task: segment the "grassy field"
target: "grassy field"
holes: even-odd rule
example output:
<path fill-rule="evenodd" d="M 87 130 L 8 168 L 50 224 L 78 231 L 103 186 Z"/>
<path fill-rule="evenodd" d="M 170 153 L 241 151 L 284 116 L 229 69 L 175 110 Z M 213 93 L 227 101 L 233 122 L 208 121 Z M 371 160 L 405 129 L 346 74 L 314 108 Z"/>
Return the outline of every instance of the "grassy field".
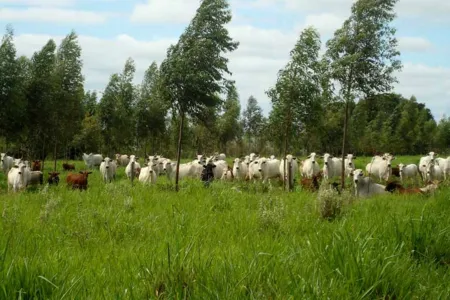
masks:
<path fill-rule="evenodd" d="M 340 214 L 331 221 L 322 219 L 318 209 L 317 195 L 296 189 L 294 193 L 285 193 L 276 185 L 270 189 L 244 183 L 214 183 L 208 190 L 195 180 L 182 182 L 180 193 L 175 193 L 163 177 L 156 186 L 143 186 L 137 182 L 133 188 L 125 179 L 124 168 L 119 168 L 117 182 L 108 185 L 101 182 L 98 169 L 89 178 L 89 187 L 87 193 L 66 189 L 63 172 L 60 187 L 36 188 L 17 194 L 6 194 L 6 178 L 0 173 L 0 299 L 146 299 L 150 298 L 235 299 L 247 298 L 274 299 L 450 299 L 450 188 L 442 187 L 433 196 L 409 196 L 391 195 L 352 201 L 344 206 Z M 418 163 L 419 157 L 398 157 L 395 163 Z M 356 166 L 362 169 L 371 158 L 357 158 Z M 78 168 L 85 165 L 77 161 Z"/>

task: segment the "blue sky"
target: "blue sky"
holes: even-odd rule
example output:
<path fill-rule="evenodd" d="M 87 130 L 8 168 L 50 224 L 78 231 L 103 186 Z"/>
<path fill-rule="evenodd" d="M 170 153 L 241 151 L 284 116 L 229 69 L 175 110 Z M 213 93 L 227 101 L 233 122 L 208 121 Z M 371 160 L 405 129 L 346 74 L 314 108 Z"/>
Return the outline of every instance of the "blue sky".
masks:
<path fill-rule="evenodd" d="M 136 61 L 137 71 L 135 81 L 139 84 L 146 68 L 154 61 L 161 62 L 170 43 L 174 43 L 199 6 L 198 0 L 10 0 L 0 0 L 0 25 L 3 29 L 8 24 L 12 24 L 16 33 L 16 42 L 18 53 L 30 56 L 42 47 L 49 38 L 53 38 L 58 42 L 73 29 L 78 33 L 83 50 L 85 83 L 87 89 L 103 90 L 111 74 L 122 70 L 126 58 L 131 57 Z M 309 24 L 315 26 L 321 34 L 324 43 L 349 15 L 352 0 L 230 0 L 234 18 L 229 26 L 230 34 L 241 43 L 239 49 L 230 55 L 230 68 L 237 85 L 243 107 L 251 94 L 257 98 L 266 114 L 270 111 L 270 103 L 264 92 L 274 84 L 278 70 L 284 66 L 287 61 L 289 53 L 302 29 Z M 430 108 L 438 120 L 444 113 L 450 115 L 450 37 L 450 19 L 445 17 L 450 14 L 450 5 L 447 1 L 429 0 L 401 0 L 396 7 L 398 17 L 395 22 L 404 68 L 398 75 L 399 82 L 394 91 L 409 97 L 413 94 Z"/>

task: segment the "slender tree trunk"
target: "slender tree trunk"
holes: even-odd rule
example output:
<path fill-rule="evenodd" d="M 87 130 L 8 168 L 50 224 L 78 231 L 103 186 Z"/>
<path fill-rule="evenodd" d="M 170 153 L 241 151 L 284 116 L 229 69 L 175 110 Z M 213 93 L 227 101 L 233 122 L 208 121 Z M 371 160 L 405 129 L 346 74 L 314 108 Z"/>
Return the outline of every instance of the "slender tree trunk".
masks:
<path fill-rule="evenodd" d="M 351 89 L 352 85 L 353 75 L 353 69 L 350 70 L 350 71 L 347 89 L 345 97 L 345 108 L 344 127 L 343 132 L 342 153 L 342 162 L 341 167 L 342 165 L 341 176 L 341 186 L 342 190 L 345 189 L 345 156 L 346 150 L 347 134 L 349 107 Z"/>
<path fill-rule="evenodd" d="M 55 140 L 54 149 L 54 155 L 53 153 L 54 157 L 54 171 L 56 172 L 57 156 L 57 143 Z"/>
<path fill-rule="evenodd" d="M 180 121 L 178 137 L 177 156 L 176 176 L 175 179 L 175 186 L 177 193 L 179 190 L 179 171 L 181 155 L 182 141 L 182 132 L 184 120 L 185 116 L 184 117 L 184 112 L 181 112 L 180 115 Z"/>

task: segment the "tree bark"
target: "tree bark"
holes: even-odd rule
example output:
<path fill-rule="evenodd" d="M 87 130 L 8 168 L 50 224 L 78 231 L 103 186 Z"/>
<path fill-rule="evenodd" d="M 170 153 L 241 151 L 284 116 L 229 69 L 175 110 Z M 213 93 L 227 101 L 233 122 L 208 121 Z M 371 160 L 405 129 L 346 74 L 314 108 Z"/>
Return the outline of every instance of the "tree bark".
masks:
<path fill-rule="evenodd" d="M 179 189 L 179 171 L 181 155 L 182 141 L 182 131 L 185 117 L 184 112 L 180 112 L 180 119 L 179 132 L 177 150 L 177 163 L 176 168 L 175 185 L 175 189 L 178 193 Z"/>
<path fill-rule="evenodd" d="M 351 93 L 352 82 L 353 78 L 353 67 L 350 71 L 347 86 L 347 90 L 345 96 L 345 109 L 344 126 L 343 133 L 342 154 L 342 162 L 341 167 L 342 165 L 341 176 L 341 186 L 342 190 L 345 189 L 345 158 L 346 148 L 347 134 L 348 120 L 348 116 L 349 112 L 348 112 Z"/>

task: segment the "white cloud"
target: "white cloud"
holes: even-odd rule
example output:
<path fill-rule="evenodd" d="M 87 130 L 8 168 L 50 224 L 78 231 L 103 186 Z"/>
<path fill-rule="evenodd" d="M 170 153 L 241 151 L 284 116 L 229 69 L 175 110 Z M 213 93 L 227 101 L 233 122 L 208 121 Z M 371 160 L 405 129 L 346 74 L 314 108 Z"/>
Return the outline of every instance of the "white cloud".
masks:
<path fill-rule="evenodd" d="M 74 10 L 70 10 L 58 8 L 40 8 L 32 7 L 30 8 L 22 9 L 0 8 L 0 20 L 8 22 L 13 21 L 45 22 L 52 23 L 74 23 L 97 24 L 105 22 L 108 14 L 99 13 L 91 11 Z"/>
<path fill-rule="evenodd" d="M 399 39 L 398 37 L 399 47 L 400 51 L 405 52 L 425 52 L 433 49 L 433 47 L 432 43 L 428 40 L 424 38 L 420 37 L 400 37 Z"/>
<path fill-rule="evenodd" d="M 147 3 L 139 3 L 134 8 L 130 19 L 132 22 L 147 23 L 187 23 L 191 20 L 200 4 L 200 1 L 196 0 L 148 0 Z"/>
<path fill-rule="evenodd" d="M 321 37 L 331 35 L 336 31 L 336 29 L 340 28 L 345 20 L 345 17 L 330 13 L 322 13 L 318 14 L 311 14 L 306 16 L 305 20 L 299 27 L 300 31 L 301 30 L 308 26 L 312 26 L 319 31 Z"/>
<path fill-rule="evenodd" d="M 256 97 L 266 113 L 270 111 L 270 102 L 264 92 L 275 83 L 278 70 L 284 66 L 288 59 L 290 52 L 298 36 L 293 32 L 283 32 L 276 30 L 259 29 L 251 26 L 243 26 L 229 25 L 229 30 L 232 37 L 241 43 L 239 49 L 228 55 L 230 59 L 229 67 L 237 86 L 241 99 L 242 106 L 245 106 L 247 98 L 252 94 Z M 88 36 L 80 36 L 80 43 L 83 50 L 84 72 L 86 80 L 86 88 L 91 89 L 103 90 L 107 83 L 111 74 L 117 72 L 121 72 L 126 59 L 131 56 L 135 61 L 137 68 L 135 83 L 139 83 L 142 79 L 145 70 L 154 60 L 160 63 L 165 57 L 166 51 L 170 44 L 176 42 L 176 38 L 147 41 L 137 40 L 128 35 L 120 35 L 113 39 L 104 39 Z M 443 110 L 450 114 L 449 101 L 444 101 L 449 97 L 450 89 L 450 69 L 433 67 L 417 64 L 405 63 L 404 70 L 398 76 L 400 83 L 395 91 L 409 97 L 414 94 L 420 102 L 425 102 L 437 118 Z M 51 36 L 39 35 L 19 35 L 16 39 L 16 43 L 19 54 L 31 56 L 33 52 L 39 50 Z M 62 37 L 53 37 L 58 44 Z"/>
<path fill-rule="evenodd" d="M 40 6 L 53 6 L 51 7 L 58 6 L 69 6 L 74 5 L 77 0 L 0 0 L 0 4 L 15 5 L 19 5 Z"/>

